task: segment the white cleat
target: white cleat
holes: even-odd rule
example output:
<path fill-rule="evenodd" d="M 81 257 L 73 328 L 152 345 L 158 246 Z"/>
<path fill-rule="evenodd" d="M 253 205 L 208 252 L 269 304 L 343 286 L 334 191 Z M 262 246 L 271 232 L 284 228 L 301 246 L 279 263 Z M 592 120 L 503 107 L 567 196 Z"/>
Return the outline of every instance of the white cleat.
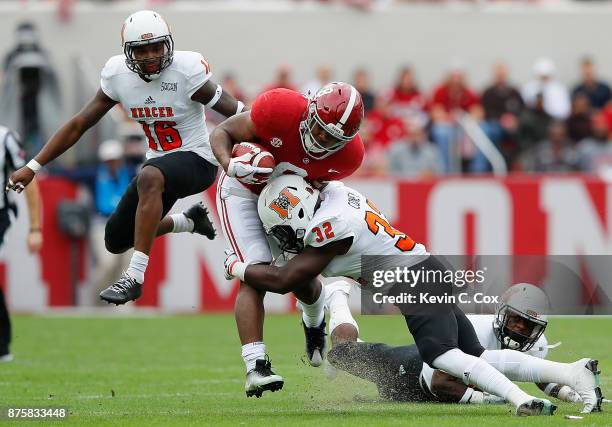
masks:
<path fill-rule="evenodd" d="M 256 360 L 256 367 L 247 373 L 245 386 L 245 390 L 247 397 L 255 396 L 260 399 L 264 391 L 270 391 L 274 392 L 282 389 L 284 382 L 282 377 L 274 373 L 271 369 L 271 364 L 266 355 L 266 359 L 260 359 Z"/>
<path fill-rule="evenodd" d="M 546 416 L 553 415 L 557 407 L 548 400 L 546 399 L 534 398 L 520 405 L 516 409 L 516 416 Z"/>
<path fill-rule="evenodd" d="M 574 382 L 571 386 L 580 396 L 584 405 L 581 413 L 601 412 L 603 397 L 601 392 L 598 365 L 598 361 L 590 358 L 585 358 L 571 364 L 575 371 Z"/>
<path fill-rule="evenodd" d="M 13 361 L 13 355 L 10 353 L 0 356 L 0 363 L 8 363 Z"/>

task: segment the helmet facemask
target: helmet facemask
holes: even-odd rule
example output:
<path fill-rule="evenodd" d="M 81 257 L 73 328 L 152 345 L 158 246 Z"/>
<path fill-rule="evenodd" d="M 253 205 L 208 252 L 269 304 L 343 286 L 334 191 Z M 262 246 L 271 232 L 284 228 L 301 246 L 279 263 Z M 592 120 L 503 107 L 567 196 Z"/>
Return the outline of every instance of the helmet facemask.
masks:
<path fill-rule="evenodd" d="M 300 134 L 303 147 L 307 154 L 312 158 L 319 160 L 327 157 L 343 148 L 349 142 L 353 139 L 355 135 L 344 135 L 344 132 L 339 125 L 328 123 L 327 125 L 317 114 L 315 101 L 310 101 L 308 109 L 308 114 L 306 119 L 300 123 Z M 329 135 L 337 141 L 330 146 L 323 146 L 315 137 L 312 132 L 316 125 L 317 125 Z"/>
<path fill-rule="evenodd" d="M 170 66 L 173 60 L 174 45 L 172 35 L 168 34 L 163 36 L 143 41 L 124 42 L 124 52 L 128 69 L 150 80 L 158 79 L 163 70 Z M 154 43 L 163 43 L 164 47 L 164 53 L 160 56 L 152 58 L 142 59 L 136 59 L 134 53 L 135 48 L 146 45 L 156 44 Z M 158 66 L 157 71 L 153 72 L 147 71 L 147 66 L 151 64 L 157 64 Z"/>
<path fill-rule="evenodd" d="M 273 237 L 278 244 L 280 250 L 287 253 L 298 254 L 304 249 L 304 242 L 305 230 L 304 228 L 300 228 L 294 231 L 290 225 L 278 225 L 271 228 L 268 234 Z"/>
<path fill-rule="evenodd" d="M 300 176 L 288 174 L 280 176 L 271 180 L 261 193 L 258 200 L 258 213 L 264 229 L 268 237 L 277 243 L 281 251 L 294 254 L 300 253 L 305 247 L 304 239 L 308 228 L 320 203 L 319 191 L 315 189 Z"/>
<path fill-rule="evenodd" d="M 502 345 L 502 348 L 514 350 L 523 352 L 531 349 L 544 332 L 547 325 L 547 321 L 532 315 L 527 312 L 522 312 L 517 309 L 504 303 L 497 311 L 494 327 L 496 336 Z M 514 329 L 508 324 L 512 319 L 517 317 L 523 319 L 530 329 L 525 334 Z"/>

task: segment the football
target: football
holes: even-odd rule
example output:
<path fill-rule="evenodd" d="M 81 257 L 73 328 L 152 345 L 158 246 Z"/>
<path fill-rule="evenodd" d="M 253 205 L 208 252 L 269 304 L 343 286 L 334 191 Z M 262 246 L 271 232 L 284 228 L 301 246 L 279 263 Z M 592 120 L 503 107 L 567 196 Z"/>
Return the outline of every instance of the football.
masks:
<path fill-rule="evenodd" d="M 235 144 L 232 150 L 232 157 L 235 158 L 250 154 L 244 159 L 249 159 L 247 162 L 253 166 L 260 167 L 273 168 L 277 165 L 273 155 L 265 148 L 259 144 L 251 142 L 240 142 L 242 143 Z M 253 176 L 257 179 L 264 179 L 265 177 L 260 174 L 256 174 Z M 236 178 L 240 180 L 240 176 Z"/>

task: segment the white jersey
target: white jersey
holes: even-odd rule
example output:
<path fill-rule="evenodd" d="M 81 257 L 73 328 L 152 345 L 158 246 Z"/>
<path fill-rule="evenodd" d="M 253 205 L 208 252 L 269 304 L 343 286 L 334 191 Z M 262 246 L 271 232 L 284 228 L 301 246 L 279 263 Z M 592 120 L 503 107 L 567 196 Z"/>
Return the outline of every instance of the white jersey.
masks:
<path fill-rule="evenodd" d="M 413 241 L 409 237 L 395 229 L 390 225 L 382 213 L 377 210 L 374 204 L 357 191 L 346 186 L 337 180 L 328 184 L 322 193 L 323 199 L 319 208 L 308 226 L 304 240 L 306 246 L 320 247 L 334 241 L 353 237 L 352 245 L 347 253 L 335 257 L 321 274 L 327 277 L 333 277 L 344 276 L 359 280 L 361 275 L 361 264 L 362 256 L 373 255 L 408 255 L 406 266 L 417 264 L 429 256 L 424 246 Z"/>
<path fill-rule="evenodd" d="M 209 135 L 206 125 L 203 105 L 191 100 L 191 96 L 212 76 L 208 63 L 200 53 L 185 51 L 175 51 L 172 64 L 161 72 L 160 77 L 147 83 L 136 73 L 127 68 L 124 55 L 113 56 L 106 63 L 101 73 L 101 89 L 110 98 L 121 103 L 128 116 L 141 124 L 148 141 L 149 148 L 146 157 L 151 158 L 162 156 L 170 152 L 181 151 L 192 151 L 214 164 L 218 164 L 212 152 L 209 141 Z"/>
<path fill-rule="evenodd" d="M 474 329 L 481 344 L 487 350 L 497 350 L 501 349 L 501 344 L 497 338 L 493 327 L 495 315 L 467 315 L 467 317 L 474 327 Z M 536 357 L 544 359 L 547 355 L 548 351 L 548 341 L 543 333 L 533 346 L 534 347 L 523 353 Z M 431 382 L 434 370 L 427 364 L 423 362 L 422 375 L 427 386 L 431 391 Z"/>

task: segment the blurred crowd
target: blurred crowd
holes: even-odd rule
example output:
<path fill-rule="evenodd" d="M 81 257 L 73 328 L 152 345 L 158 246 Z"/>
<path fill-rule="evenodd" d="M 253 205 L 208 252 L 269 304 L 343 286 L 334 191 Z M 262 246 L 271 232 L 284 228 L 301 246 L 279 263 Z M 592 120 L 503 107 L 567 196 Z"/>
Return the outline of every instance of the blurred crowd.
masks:
<path fill-rule="evenodd" d="M 520 84 L 512 79 L 508 66 L 503 61 L 492 65 L 490 81 L 480 89 L 471 85 L 463 63 L 456 61 L 440 74 L 445 78 L 432 88 L 423 88 L 418 82 L 418 67 L 403 66 L 398 69 L 394 83 L 388 88 L 374 88 L 371 83 L 371 71 L 364 68 L 355 69 L 350 80 L 361 93 L 365 103 L 366 116 L 360 132 L 366 145 L 367 155 L 359 174 L 367 176 L 389 176 L 415 178 L 451 174 L 479 174 L 500 171 L 500 166 L 508 171 L 535 172 L 581 172 L 606 175 L 612 171 L 612 106 L 610 85 L 599 75 L 593 57 L 584 57 L 576 67 L 577 80 L 570 87 L 557 80 L 554 61 L 542 57 L 533 64 L 532 79 Z M 22 137 L 28 157 L 35 154 L 58 126 L 57 113 L 62 109 L 61 94 L 57 77 L 48 54 L 41 45 L 37 29 L 30 23 L 21 23 L 16 29 L 14 47 L 4 56 L 0 94 L 0 116 L 4 124 L 17 131 Z M 312 78 L 304 82 L 296 82 L 290 64 L 279 64 L 269 82 L 261 86 L 257 93 L 246 93 L 235 74 L 216 75 L 224 89 L 248 105 L 261 91 L 282 87 L 312 95 L 325 84 L 337 78 L 330 64 L 318 64 Z M 124 159 L 134 167 L 143 159 L 146 146 L 140 125 L 126 119 L 125 123 L 117 124 L 116 135 L 123 147 Z M 223 120 L 211 110 L 206 113 L 211 127 Z"/>
<path fill-rule="evenodd" d="M 610 86 L 598 76 L 593 58 L 585 57 L 577 66 L 578 81 L 570 88 L 557 80 L 555 64 L 548 58 L 538 59 L 533 66 L 533 79 L 520 85 L 512 81 L 508 66 L 502 62 L 492 65 L 490 83 L 480 90 L 470 85 L 464 67 L 459 62 L 449 66 L 442 81 L 430 90 L 421 89 L 414 68 L 407 66 L 401 67 L 392 88 L 377 90 L 371 87 L 369 70 L 359 68 L 353 72 L 352 82 L 362 94 L 366 109 L 366 118 L 361 131 L 367 150 L 366 160 L 359 173 L 368 176 L 425 177 L 448 174 L 475 174 L 491 172 L 491 163 L 474 142 L 474 135 L 468 131 L 470 122 L 476 124 L 486 138 L 501 154 L 508 171 L 537 172 L 583 172 L 604 175 L 612 170 L 612 107 Z M 334 79 L 333 68 L 324 64 L 317 68 L 315 77 L 301 85 L 293 80 L 290 66 L 283 64 L 278 67 L 275 76 L 262 90 L 283 87 L 313 94 L 325 83 Z M 248 104 L 249 100 L 234 75 L 228 74 L 222 78 L 222 86 Z"/>

